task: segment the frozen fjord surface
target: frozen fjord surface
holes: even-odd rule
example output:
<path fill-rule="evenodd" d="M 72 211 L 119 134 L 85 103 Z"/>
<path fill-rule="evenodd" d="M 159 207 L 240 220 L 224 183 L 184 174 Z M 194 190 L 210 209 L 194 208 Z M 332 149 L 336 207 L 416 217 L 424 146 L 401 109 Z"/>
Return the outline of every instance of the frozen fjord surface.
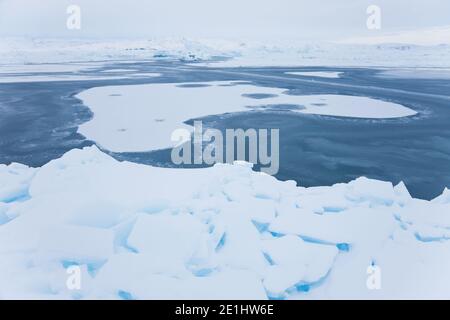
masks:
<path fill-rule="evenodd" d="M 241 162 L 231 165 L 217 165 L 211 168 L 186 170 L 157 168 L 114 160 L 94 147 L 75 149 L 42 167 L 35 169 L 16 164 L 0 167 L 0 298 L 61 298 L 65 299 L 122 298 L 148 299 L 165 298 L 203 299 L 332 298 L 449 298 L 450 272 L 450 194 L 448 190 L 433 201 L 413 200 L 402 183 L 394 187 L 391 183 L 360 178 L 347 184 L 338 184 L 331 187 L 301 188 L 291 181 L 281 182 L 270 176 L 252 171 L 250 164 Z M 69 291 L 66 286 L 67 275 L 64 268 L 78 264 L 82 271 L 82 290 Z M 382 290 L 367 290 L 367 267 L 374 262 L 382 271 Z"/>
<path fill-rule="evenodd" d="M 289 105 L 293 107 L 291 111 L 310 114 L 379 119 L 404 117 L 414 115 L 415 111 L 398 104 L 364 97 L 340 95 L 308 95 L 304 96 L 286 95 L 284 89 L 276 88 L 259 87 L 249 84 L 229 82 L 210 82 L 201 84 L 153 84 L 97 87 L 83 91 L 76 96 L 94 113 L 93 119 L 79 126 L 79 132 L 108 150 L 116 152 L 134 152 L 155 150 L 172 147 L 171 136 L 175 129 L 185 128 L 192 131 L 192 127 L 183 123 L 185 121 L 206 116 L 271 107 L 276 111 L 276 105 Z"/>

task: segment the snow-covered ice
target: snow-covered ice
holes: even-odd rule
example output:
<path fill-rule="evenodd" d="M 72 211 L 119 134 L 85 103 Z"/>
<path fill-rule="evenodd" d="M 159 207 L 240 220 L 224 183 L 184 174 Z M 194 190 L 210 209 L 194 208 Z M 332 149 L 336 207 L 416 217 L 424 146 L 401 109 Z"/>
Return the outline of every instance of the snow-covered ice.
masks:
<path fill-rule="evenodd" d="M 17 73 L 7 74 L 0 75 L 0 83 L 21 83 L 44 82 L 51 82 L 74 81 L 84 81 L 107 80 L 116 80 L 132 78 L 140 78 L 145 77 L 147 78 L 160 76 L 162 74 L 156 73 L 119 73 L 121 72 L 113 73 L 107 73 L 104 75 L 80 74 L 81 73 L 58 73 L 43 75 L 38 72 L 38 73 L 26 75 L 18 74 Z"/>
<path fill-rule="evenodd" d="M 305 109 L 297 111 L 301 113 L 346 117 L 360 118 L 379 119 L 398 118 L 411 116 L 417 114 L 417 112 L 407 107 L 394 103 L 366 97 L 360 97 L 341 95 L 313 95 L 309 96 L 303 96 L 299 102 L 301 105 L 305 105 Z"/>
<path fill-rule="evenodd" d="M 25 64 L 4 64 L 0 65 L 0 74 L 12 74 L 10 75 L 25 73 L 58 73 L 77 72 L 84 71 L 97 68 L 103 65 L 101 64 L 103 63 L 98 62 L 94 63 L 47 63 Z"/>
<path fill-rule="evenodd" d="M 412 44 L 383 43 L 377 44 L 356 44 L 350 43 L 346 44 L 330 43 L 296 43 L 295 41 L 287 43 L 274 41 L 266 43 L 254 42 L 249 41 L 243 44 L 224 56 L 231 58 L 225 61 L 205 61 L 198 64 L 203 66 L 228 68 L 229 67 L 299 67 L 303 66 L 354 67 L 367 67 L 378 68 L 387 67 L 397 68 L 401 67 L 410 68 L 450 68 L 450 44 L 424 46 Z"/>
<path fill-rule="evenodd" d="M 119 76 L 103 76 L 105 77 L 100 76 L 80 75 L 39 75 L 23 76 L 13 75 L 15 76 L 0 77 L 0 83 L 20 83 L 43 82 L 51 82 L 72 81 L 76 81 L 99 80 L 113 80 L 124 79 L 127 77 Z"/>
<path fill-rule="evenodd" d="M 450 26 L 443 26 L 427 28 L 423 28 L 415 30 L 404 30 L 393 33 L 386 33 L 382 35 L 371 36 L 352 38 L 350 38 L 340 41 L 340 43 L 363 44 L 384 44 L 388 43 L 393 44 L 399 44 L 408 45 L 412 44 L 424 46 L 436 46 L 448 44 L 450 43 Z"/>
<path fill-rule="evenodd" d="M 170 136 L 177 129 L 193 130 L 185 121 L 206 116 L 268 108 L 277 110 L 276 105 L 291 105 L 293 112 L 309 114 L 378 119 L 406 117 L 417 114 L 414 110 L 395 103 L 364 97 L 340 95 L 310 95 L 302 96 L 286 94 L 286 89 L 261 87 L 234 82 L 210 82 L 204 83 L 154 84 L 96 87 L 82 92 L 76 96 L 95 113 L 93 118 L 79 127 L 79 132 L 89 139 L 95 141 L 104 148 L 117 152 L 137 152 L 168 148 L 174 146 Z"/>
<path fill-rule="evenodd" d="M 286 74 L 290 75 L 294 75 L 310 77 L 314 77 L 331 78 L 340 78 L 343 73 L 344 72 L 336 72 L 316 71 L 312 71 L 310 72 L 286 72 Z"/>
<path fill-rule="evenodd" d="M 191 40 L 183 38 L 171 38 L 128 40 L 114 39 L 110 40 L 88 39 L 64 39 L 13 37 L 2 37 L 0 43 L 0 54 L 2 58 L 0 69 L 11 64 L 49 64 L 74 63 L 81 64 L 110 61 L 146 61 L 156 59 L 181 59 L 187 61 L 192 61 L 209 59 L 215 56 L 228 56 L 236 47 L 237 43 L 218 40 Z"/>
<path fill-rule="evenodd" d="M 443 79 L 447 80 L 450 79 L 450 69 L 442 68 L 395 68 L 391 69 L 382 71 L 377 74 L 378 77 L 389 79 Z"/>
<path fill-rule="evenodd" d="M 244 162 L 217 165 L 204 169 L 180 169 L 158 168 L 115 160 L 94 147 L 71 150 L 62 157 L 36 169 L 16 164 L 0 166 L 0 216 L 9 217 L 0 221 L 0 298 L 117 299 L 219 299 L 406 298 L 450 298 L 450 236 L 450 198 L 447 191 L 433 201 L 413 199 L 403 183 L 394 187 L 391 183 L 361 178 L 346 184 L 308 188 L 299 187 L 292 181 L 283 182 L 265 174 L 252 171 L 251 165 Z M 81 272 L 81 289 L 68 290 L 66 268 L 79 265 Z M 368 277 L 367 270 L 373 264 L 381 269 L 381 290 L 369 290 L 366 284 Z"/>
<path fill-rule="evenodd" d="M 288 66 L 379 67 L 419 67 L 450 68 L 450 44 L 447 36 L 449 28 L 444 28 L 441 34 L 432 29 L 431 34 L 440 34 L 433 41 L 423 42 L 417 41 L 413 33 L 401 41 L 386 42 L 379 38 L 372 42 L 370 38 L 350 40 L 343 43 L 329 43 L 321 42 L 315 43 L 292 40 L 268 40 L 264 42 L 251 40 L 235 39 L 212 39 L 160 38 L 137 40 L 110 40 L 64 39 L 2 38 L 0 42 L 0 54 L 2 58 L 0 69 L 11 70 L 14 66 L 27 64 L 72 63 L 82 64 L 101 63 L 108 61 L 125 61 L 136 62 L 172 59 L 188 62 L 196 62 L 203 61 L 199 65 L 218 67 L 261 66 Z M 225 61 L 215 61 L 217 57 L 227 58 Z M 424 36 L 423 39 L 430 40 L 431 36 Z M 56 68 L 49 65 L 49 70 Z"/>

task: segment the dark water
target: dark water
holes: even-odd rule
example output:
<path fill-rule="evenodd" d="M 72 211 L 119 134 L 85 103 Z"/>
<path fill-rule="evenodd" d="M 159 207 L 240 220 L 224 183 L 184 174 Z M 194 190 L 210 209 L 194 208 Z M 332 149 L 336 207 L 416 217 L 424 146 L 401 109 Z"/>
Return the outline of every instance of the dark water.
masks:
<path fill-rule="evenodd" d="M 369 69 L 328 68 L 245 68 L 211 69 L 185 65 L 180 62 L 165 62 L 122 64 L 115 63 L 105 67 L 84 72 L 91 75 L 98 75 L 102 69 L 128 68 L 142 72 L 162 72 L 162 77 L 143 79 L 121 80 L 0 84 L 0 163 L 18 162 L 33 166 L 40 166 L 72 149 L 94 144 L 77 133 L 77 126 L 93 117 L 91 112 L 73 96 L 77 93 L 91 87 L 109 85 L 171 82 L 193 82 L 231 80 L 251 82 L 261 87 L 261 95 L 252 97 L 261 101 L 265 98 L 264 87 L 278 87 L 288 89 L 290 94 L 340 94 L 366 96 L 402 104 L 419 112 L 416 116 L 401 119 L 383 120 L 358 119 L 311 115 L 289 112 L 288 108 L 213 116 L 202 118 L 204 126 L 221 129 L 230 128 L 280 128 L 280 170 L 276 178 L 285 180 L 292 179 L 304 186 L 329 185 L 339 182 L 347 182 L 360 176 L 395 182 L 403 180 L 415 197 L 430 199 L 441 193 L 444 187 L 450 187 L 450 80 L 383 79 L 376 76 L 377 71 Z M 169 150 L 155 152 L 111 154 L 118 159 L 133 161 L 152 165 L 171 166 Z M 285 75 L 285 71 L 329 71 L 344 71 L 343 79 L 333 79 L 302 77 Z"/>

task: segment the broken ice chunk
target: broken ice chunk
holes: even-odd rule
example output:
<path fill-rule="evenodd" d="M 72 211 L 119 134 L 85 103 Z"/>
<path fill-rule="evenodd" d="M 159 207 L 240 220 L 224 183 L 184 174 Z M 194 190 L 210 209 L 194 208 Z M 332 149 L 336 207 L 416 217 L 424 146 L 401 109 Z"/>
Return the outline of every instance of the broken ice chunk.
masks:
<path fill-rule="evenodd" d="M 92 263 L 104 261 L 113 253 L 113 233 L 111 230 L 80 226 L 58 225 L 60 226 L 49 227 L 43 230 L 39 242 L 38 249 L 39 255 L 45 259 L 45 257 L 53 259 L 74 261 L 80 263 Z"/>
<path fill-rule="evenodd" d="M 350 182 L 348 185 L 348 190 L 346 194 L 347 198 L 352 201 L 357 202 L 369 202 L 371 206 L 378 205 L 390 205 L 394 202 L 396 197 L 392 183 L 383 181 L 369 179 L 364 177 L 362 177 Z"/>
<path fill-rule="evenodd" d="M 155 215 L 140 214 L 128 238 L 127 242 L 129 246 L 135 249 L 140 253 L 145 253 L 163 261 L 168 265 L 177 264 L 183 264 L 188 262 L 196 252 L 202 246 L 202 242 L 206 241 L 206 227 L 195 218 L 188 214 L 180 214 L 175 216 L 167 214 L 153 214 Z"/>

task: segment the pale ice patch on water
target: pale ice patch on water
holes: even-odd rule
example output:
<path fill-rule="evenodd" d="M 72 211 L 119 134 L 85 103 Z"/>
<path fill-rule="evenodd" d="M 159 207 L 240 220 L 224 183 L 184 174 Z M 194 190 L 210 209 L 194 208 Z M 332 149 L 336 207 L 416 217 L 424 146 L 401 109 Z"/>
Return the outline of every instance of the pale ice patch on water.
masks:
<path fill-rule="evenodd" d="M 149 77 L 157 77 L 162 75 L 163 74 L 152 72 L 138 72 L 128 75 L 131 76 L 132 78 Z"/>
<path fill-rule="evenodd" d="M 343 72 L 322 71 L 321 71 L 313 71 L 309 72 L 287 72 L 284 74 L 293 75 L 304 76 L 308 77 L 312 77 L 331 78 L 340 78 L 343 73 Z"/>
<path fill-rule="evenodd" d="M 106 73 L 120 73 L 124 72 L 127 73 L 137 71 L 135 72 L 139 71 L 135 69 L 107 69 L 109 70 L 104 70 L 101 72 Z"/>
<path fill-rule="evenodd" d="M 114 80 L 127 79 L 123 76 L 103 76 L 81 75 L 74 75 L 56 74 L 53 75 L 25 75 L 27 76 L 22 75 L 18 76 L 19 75 L 12 76 L 0 77 L 0 83 L 22 83 L 45 82 L 51 82 L 74 81 L 82 81 L 105 80 Z"/>
<path fill-rule="evenodd" d="M 77 81 L 87 81 L 110 80 L 115 80 L 139 78 L 157 77 L 161 75 L 160 73 L 133 73 L 132 70 L 112 72 L 106 72 L 103 74 L 86 74 L 74 72 L 60 71 L 53 73 L 50 71 L 44 71 L 45 67 L 41 72 L 27 74 L 9 73 L 0 75 L 0 83 L 24 83 L 47 82 Z M 42 74 L 46 72 L 50 72 L 47 74 Z M 60 69 L 63 70 L 70 70 L 68 69 Z"/>
<path fill-rule="evenodd" d="M 0 64 L 0 74 L 8 74 L 15 75 L 13 74 L 32 73 L 58 73 L 77 72 L 89 70 L 101 67 L 106 63 L 100 62 L 86 62 L 82 63 L 46 63 L 24 64 Z"/>
<path fill-rule="evenodd" d="M 228 113 L 250 111 L 254 109 L 266 109 L 277 110 L 277 106 L 292 106 L 291 111 L 307 114 L 328 115 L 340 117 L 348 117 L 378 119 L 397 118 L 415 115 L 415 111 L 395 103 L 364 97 L 340 95 L 308 95 L 302 96 L 286 94 L 286 89 L 262 87 L 234 82 L 210 82 L 206 83 L 181 83 L 110 86 L 91 88 L 76 95 L 94 114 L 93 118 L 79 127 L 79 132 L 108 150 L 116 152 L 136 152 L 163 149 L 172 147 L 171 134 L 178 129 L 186 129 L 192 132 L 192 127 L 184 123 L 188 120 L 213 115 Z M 284 107 L 280 111 L 287 111 Z"/>

